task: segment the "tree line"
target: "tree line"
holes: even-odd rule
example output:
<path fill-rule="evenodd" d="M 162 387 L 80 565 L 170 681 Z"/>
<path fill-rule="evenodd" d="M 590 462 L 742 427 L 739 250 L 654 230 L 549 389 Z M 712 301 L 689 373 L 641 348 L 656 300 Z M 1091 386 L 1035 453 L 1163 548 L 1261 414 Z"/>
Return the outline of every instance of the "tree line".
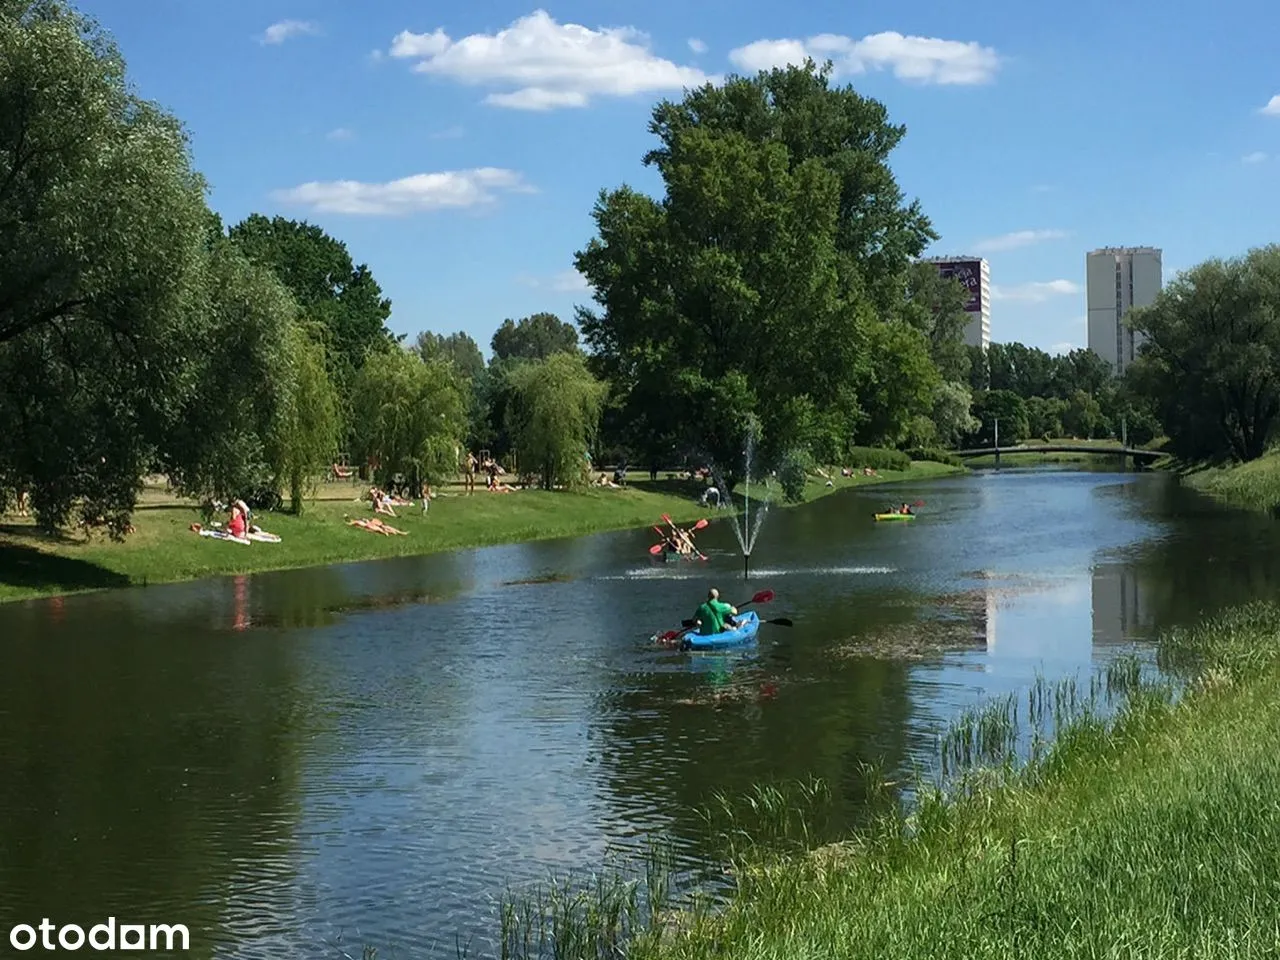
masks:
<path fill-rule="evenodd" d="M 830 83 L 830 66 L 787 67 L 697 88 L 655 106 L 649 128 L 657 143 L 643 159 L 664 184 L 657 198 L 623 186 L 601 191 L 592 212 L 595 234 L 574 257 L 593 294 L 569 323 L 547 312 L 504 322 L 493 335 L 489 362 L 466 333 L 396 336 L 386 326 L 392 309 L 367 264 L 356 264 L 344 244 L 313 224 L 255 214 L 228 228 L 209 207 L 181 123 L 131 90 L 119 50 L 99 28 L 60 0 L 0 0 L 0 253 L 0 502 L 27 491 L 42 526 L 62 526 L 76 513 L 124 531 L 145 473 L 162 472 L 186 496 L 272 503 L 286 495 L 301 510 L 310 484 L 342 453 L 384 479 L 399 472 L 432 484 L 455 474 L 466 451 L 484 449 L 549 487 L 584 481 L 588 456 L 649 467 L 712 463 L 733 486 L 752 445 L 755 469 L 797 473 L 878 447 L 942 457 L 941 450 L 984 439 L 999 416 L 1002 440 L 1051 435 L 1151 437 L 1163 432 L 1185 456 L 1254 456 L 1268 443 L 1278 401 L 1269 372 L 1275 253 L 1201 266 L 1170 286 L 1155 306 L 1130 317 L 1150 342 L 1123 381 L 1088 350 L 1057 357 L 1019 344 L 993 344 L 987 352 L 963 345 L 965 288 L 918 258 L 938 236 L 919 203 L 903 196 L 888 161 L 906 133 L 878 102 Z"/>

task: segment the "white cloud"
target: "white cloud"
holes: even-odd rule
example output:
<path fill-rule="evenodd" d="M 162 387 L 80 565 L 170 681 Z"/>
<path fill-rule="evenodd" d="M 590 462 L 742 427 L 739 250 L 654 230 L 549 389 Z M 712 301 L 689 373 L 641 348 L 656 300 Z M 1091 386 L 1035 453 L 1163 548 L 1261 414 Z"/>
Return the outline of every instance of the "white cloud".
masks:
<path fill-rule="evenodd" d="M 461 83 L 509 88 L 486 96 L 486 103 L 511 109 L 536 110 L 586 106 L 593 97 L 676 91 L 715 80 L 696 68 L 681 66 L 652 54 L 647 36 L 631 28 L 602 28 L 596 31 L 577 24 L 560 24 L 541 9 L 493 34 L 473 34 L 454 41 L 441 29 L 423 35 L 404 31 L 394 38 L 390 51 L 392 57 L 415 60 L 414 71 L 450 78 Z"/>
<path fill-rule="evenodd" d="M 294 20 L 289 19 L 277 22 L 269 26 L 259 38 L 261 43 L 271 45 L 278 45 L 293 37 L 307 35 L 315 35 L 319 33 L 319 26 L 315 22 Z"/>
<path fill-rule="evenodd" d="M 1017 231 L 979 241 L 973 248 L 977 252 L 981 253 L 1002 252 L 1017 249 L 1050 240 L 1061 239 L 1067 235 L 1064 231 L 1053 229 Z"/>
<path fill-rule="evenodd" d="M 550 288 L 555 291 L 571 293 L 584 292 L 591 289 L 587 279 L 575 269 L 570 269 L 557 274 L 550 279 Z"/>
<path fill-rule="evenodd" d="M 354 138 L 354 132 L 348 128 L 340 127 L 332 130 L 326 135 L 328 139 L 337 141 L 348 140 Z"/>
<path fill-rule="evenodd" d="M 534 289 L 539 289 L 559 293 L 578 293 L 585 292 L 591 289 L 586 279 L 574 267 L 547 277 L 540 277 L 523 274 L 515 278 L 519 283 Z"/>
<path fill-rule="evenodd" d="M 497 168 L 476 168 L 465 170 L 418 174 L 384 183 L 372 183 L 349 180 L 305 183 L 289 189 L 273 192 L 272 197 L 279 202 L 306 207 L 318 212 L 371 216 L 394 216 L 438 210 L 476 207 L 494 203 L 499 192 L 535 193 L 517 171 Z"/>
<path fill-rule="evenodd" d="M 1033 282 L 1010 287 L 999 287 L 992 284 L 991 291 L 992 300 L 1043 302 L 1053 297 L 1077 294 L 1081 293 L 1081 287 L 1072 281 L 1060 279 L 1043 282 Z"/>
<path fill-rule="evenodd" d="M 1280 93 L 1271 97 L 1267 104 L 1258 111 L 1265 115 L 1276 116 L 1280 116 Z"/>
<path fill-rule="evenodd" d="M 752 72 L 793 64 L 802 65 L 807 57 L 820 64 L 831 59 L 836 75 L 856 75 L 872 70 L 891 69 L 898 79 L 926 83 L 963 85 L 980 84 L 992 80 L 1000 65 L 1000 59 L 994 49 L 977 43 L 916 36 L 905 36 L 896 32 L 881 32 L 856 40 L 842 35 L 822 34 L 806 39 L 760 40 L 730 51 L 730 60 L 742 70 Z"/>
<path fill-rule="evenodd" d="M 708 48 L 707 44 L 699 38 L 691 38 L 687 41 L 689 47 L 694 54 L 702 54 L 707 52 Z"/>
<path fill-rule="evenodd" d="M 1242 157 L 1242 162 L 1246 164 L 1255 164 L 1265 162 L 1268 158 L 1268 154 L 1261 151 L 1253 151 Z"/>

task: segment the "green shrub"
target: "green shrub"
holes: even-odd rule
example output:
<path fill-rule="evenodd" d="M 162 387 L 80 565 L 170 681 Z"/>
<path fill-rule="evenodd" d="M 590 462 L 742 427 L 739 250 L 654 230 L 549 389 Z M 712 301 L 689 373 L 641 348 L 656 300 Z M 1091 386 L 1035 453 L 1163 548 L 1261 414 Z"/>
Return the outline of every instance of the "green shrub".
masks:
<path fill-rule="evenodd" d="M 911 458 L 904 452 L 892 449 L 854 446 L 850 449 L 848 455 L 848 465 L 857 468 L 868 467 L 875 470 L 905 471 L 910 468 Z"/>
<path fill-rule="evenodd" d="M 918 447 L 908 451 L 909 458 L 914 461 L 930 461 L 956 467 L 964 467 L 964 461 L 957 456 L 943 449 L 936 447 Z"/>
<path fill-rule="evenodd" d="M 809 472 L 813 467 L 813 460 L 805 450 L 792 449 L 784 455 L 777 471 L 777 478 L 782 488 L 784 500 L 789 503 L 803 502 Z"/>

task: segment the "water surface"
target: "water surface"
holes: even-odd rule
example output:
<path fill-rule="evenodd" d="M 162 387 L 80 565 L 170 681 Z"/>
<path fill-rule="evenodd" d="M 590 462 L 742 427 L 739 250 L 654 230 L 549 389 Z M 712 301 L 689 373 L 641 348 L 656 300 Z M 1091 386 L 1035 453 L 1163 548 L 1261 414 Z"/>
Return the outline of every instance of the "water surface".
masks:
<path fill-rule="evenodd" d="M 1242 599 L 1273 594 L 1280 575 L 1275 522 L 1218 508 L 1156 476 L 1042 469 L 992 471 L 925 484 L 854 491 L 767 515 L 746 584 L 730 520 L 718 519 L 698 539 L 709 563 L 661 565 L 648 559 L 651 532 L 640 531 L 0 606 L 0 923 L 172 922 L 190 925 L 195 957 L 339 956 L 366 941 L 398 956 L 454 956 L 456 938 L 492 934 L 492 901 L 508 885 L 599 864 L 613 848 L 639 846 L 651 831 L 669 834 L 688 858 L 711 852 L 697 810 L 714 792 L 741 793 L 757 782 L 821 776 L 833 786 L 840 825 L 856 822 L 865 788 L 859 764 L 874 761 L 891 773 L 936 760 L 935 734 L 969 704 L 1141 648 L 1153 630 Z M 795 628 L 763 627 L 758 650 L 744 654 L 682 654 L 654 649 L 648 638 L 688 616 L 711 584 L 734 602 L 768 586 L 778 597 L 761 615 L 793 617 Z M 916 522 L 876 525 L 870 515 L 892 501 L 926 501 Z"/>

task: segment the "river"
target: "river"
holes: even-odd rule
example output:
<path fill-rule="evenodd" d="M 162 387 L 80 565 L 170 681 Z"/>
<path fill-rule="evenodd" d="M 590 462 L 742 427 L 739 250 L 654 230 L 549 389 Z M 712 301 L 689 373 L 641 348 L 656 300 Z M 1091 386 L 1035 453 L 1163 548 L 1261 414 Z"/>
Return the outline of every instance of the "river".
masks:
<path fill-rule="evenodd" d="M 718 519 L 698 538 L 708 563 L 652 563 L 647 531 L 0 605 L 0 933 L 17 923 L 186 923 L 194 957 L 340 956 L 371 942 L 382 956 L 454 957 L 457 940 L 494 934 L 493 900 L 510 885 L 600 865 L 609 853 L 662 831 L 690 858 L 709 852 L 697 809 L 716 791 L 740 794 L 756 782 L 821 777 L 832 786 L 839 828 L 857 820 L 865 790 L 858 764 L 871 760 L 890 773 L 936 762 L 935 734 L 969 704 L 1137 650 L 1155 630 L 1231 602 L 1273 594 L 1280 579 L 1280 524 L 1219 507 L 1173 485 L 1165 475 L 1046 469 L 988 471 L 914 486 L 864 488 L 766 516 L 747 584 L 730 520 Z M 778 596 L 761 615 L 793 617 L 795 627 L 764 626 L 754 653 L 721 656 L 656 650 L 648 638 L 690 614 L 710 584 L 734 602 L 770 587 Z M 870 514 L 891 501 L 925 501 L 915 522 L 876 525 Z"/>

